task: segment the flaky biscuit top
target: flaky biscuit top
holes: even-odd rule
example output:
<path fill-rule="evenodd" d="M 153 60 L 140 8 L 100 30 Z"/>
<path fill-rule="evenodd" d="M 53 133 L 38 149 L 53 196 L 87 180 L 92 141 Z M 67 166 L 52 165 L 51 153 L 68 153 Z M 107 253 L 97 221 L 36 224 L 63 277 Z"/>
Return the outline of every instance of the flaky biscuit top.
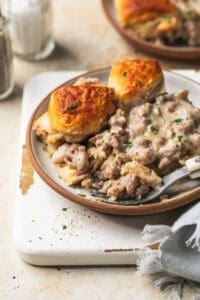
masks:
<path fill-rule="evenodd" d="M 143 59 L 125 59 L 113 64 L 109 78 L 109 86 L 115 90 L 116 97 L 121 103 L 128 104 L 137 104 L 144 100 L 143 96 L 151 98 L 151 95 L 155 95 L 155 92 L 160 90 L 163 85 L 164 81 L 162 70 L 160 65 L 157 60 Z"/>
<path fill-rule="evenodd" d="M 81 141 L 88 136 L 97 132 L 103 127 L 109 116 L 113 113 L 115 108 L 114 99 L 114 93 L 112 89 L 108 87 L 100 85 L 77 85 L 75 86 L 68 86 L 62 87 L 56 90 L 52 93 L 48 109 L 48 113 L 50 122 L 50 125 L 52 129 L 62 133 L 65 135 L 67 141 L 72 142 L 76 142 Z"/>
<path fill-rule="evenodd" d="M 115 0 L 115 4 L 118 12 L 121 25 L 124 26 L 135 23 L 142 22 L 152 19 L 164 13 L 171 13 L 176 11 L 177 9 L 176 7 L 171 1 L 167 0 L 150 0 L 146 1 L 136 0 Z"/>

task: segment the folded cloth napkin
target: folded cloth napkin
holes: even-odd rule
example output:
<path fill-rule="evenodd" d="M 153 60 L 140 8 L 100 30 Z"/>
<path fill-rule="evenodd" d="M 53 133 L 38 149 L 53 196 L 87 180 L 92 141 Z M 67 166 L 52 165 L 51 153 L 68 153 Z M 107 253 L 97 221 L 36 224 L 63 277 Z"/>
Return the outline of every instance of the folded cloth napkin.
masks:
<path fill-rule="evenodd" d="M 151 274 L 153 278 L 155 285 L 163 291 L 170 290 L 171 295 L 171 299 L 181 299 L 184 285 L 187 284 L 194 288 L 197 294 L 194 299 L 200 300 L 200 203 L 197 203 L 177 220 L 172 227 L 164 225 L 146 225 L 142 233 L 143 239 L 149 244 L 160 243 L 158 250 L 153 250 L 148 247 L 143 250 L 137 250 L 136 253 L 138 256 L 137 267 L 138 265 L 138 273 L 143 274 Z"/>

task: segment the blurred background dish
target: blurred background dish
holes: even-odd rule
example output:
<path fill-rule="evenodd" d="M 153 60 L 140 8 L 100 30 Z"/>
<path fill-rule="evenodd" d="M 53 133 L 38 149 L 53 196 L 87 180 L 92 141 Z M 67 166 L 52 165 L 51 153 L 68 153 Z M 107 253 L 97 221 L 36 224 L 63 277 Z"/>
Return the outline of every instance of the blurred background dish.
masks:
<path fill-rule="evenodd" d="M 170 45 L 170 38 L 166 39 L 167 34 L 165 34 L 163 38 L 163 33 L 155 35 L 156 29 L 155 25 L 150 21 L 151 25 L 153 24 L 153 29 L 150 30 L 153 35 L 147 34 L 147 22 L 142 23 L 134 27 L 131 24 L 132 20 L 126 22 L 122 20 L 122 15 L 119 16 L 114 0 L 101 0 L 103 9 L 107 17 L 115 29 L 124 37 L 134 46 L 148 53 L 168 58 L 173 58 L 182 60 L 187 61 L 196 60 L 200 58 L 200 50 L 198 38 L 196 36 L 194 42 L 194 28 L 195 30 L 195 35 L 199 36 L 200 17 L 195 27 L 191 20 L 194 19 L 196 20 L 198 15 L 198 11 L 194 9 L 192 10 L 188 10 L 185 14 L 185 20 L 184 26 L 189 30 L 181 30 L 183 38 L 178 37 L 173 39 Z M 160 19 L 159 24 L 160 28 L 167 27 L 166 26 L 170 21 L 170 25 L 174 21 L 175 17 L 169 14 L 164 14 L 165 17 Z M 170 37 L 174 37 L 173 36 L 170 31 Z M 168 39 L 168 43 L 164 42 Z M 166 16 L 169 16 L 168 20 Z M 148 26 L 149 29 L 151 26 Z M 180 19 L 182 20 L 182 16 Z M 157 22 L 156 26 L 158 26 Z"/>

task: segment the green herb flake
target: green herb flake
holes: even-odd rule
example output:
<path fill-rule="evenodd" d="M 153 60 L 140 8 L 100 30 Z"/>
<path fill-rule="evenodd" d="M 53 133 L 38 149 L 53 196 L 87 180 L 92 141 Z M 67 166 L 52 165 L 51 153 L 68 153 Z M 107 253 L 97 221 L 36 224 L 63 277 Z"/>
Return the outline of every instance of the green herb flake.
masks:
<path fill-rule="evenodd" d="M 200 123 L 200 120 L 196 120 L 195 119 L 194 124 L 196 128 L 199 127 Z"/>
<path fill-rule="evenodd" d="M 164 18 L 168 20 L 171 20 L 172 16 L 170 15 L 165 15 Z"/>
<path fill-rule="evenodd" d="M 130 148 L 133 146 L 133 141 L 127 141 L 127 145 L 129 149 Z"/>
<path fill-rule="evenodd" d="M 82 197 L 86 197 L 86 195 L 82 193 L 79 193 L 78 196 Z"/>
<path fill-rule="evenodd" d="M 126 71 L 121 74 L 123 75 L 121 76 L 126 77 L 127 73 Z"/>
<path fill-rule="evenodd" d="M 62 227 L 63 230 L 66 230 L 67 228 L 66 224 L 65 226 L 64 224 Z"/>
<path fill-rule="evenodd" d="M 67 208 L 64 208 L 61 210 L 66 211 L 67 211 Z"/>
<path fill-rule="evenodd" d="M 160 158 L 157 157 L 154 161 L 153 163 L 157 166 L 158 166 L 160 162 Z"/>
<path fill-rule="evenodd" d="M 72 103 L 71 106 L 70 104 L 68 108 L 71 110 L 73 110 L 77 108 L 79 106 L 75 103 Z"/>
<path fill-rule="evenodd" d="M 35 219 L 31 219 L 33 220 L 30 222 L 35 223 Z"/>
<path fill-rule="evenodd" d="M 190 9 L 185 13 L 189 16 L 191 16 L 193 14 L 193 10 Z"/>
<path fill-rule="evenodd" d="M 183 137 L 182 135 L 178 135 L 177 138 L 179 143 L 183 143 L 184 142 Z"/>
<path fill-rule="evenodd" d="M 27 241 L 30 243 L 32 243 L 32 240 Z"/>
<path fill-rule="evenodd" d="M 156 127 L 152 125 L 150 128 L 151 132 L 155 133 L 156 135 L 159 131 L 160 130 Z"/>
<path fill-rule="evenodd" d="M 172 135 L 173 138 L 174 136 L 175 138 L 176 134 L 173 130 Z"/>
<path fill-rule="evenodd" d="M 183 121 L 183 119 L 181 118 L 177 118 L 175 119 L 174 119 L 172 123 L 179 123 Z"/>

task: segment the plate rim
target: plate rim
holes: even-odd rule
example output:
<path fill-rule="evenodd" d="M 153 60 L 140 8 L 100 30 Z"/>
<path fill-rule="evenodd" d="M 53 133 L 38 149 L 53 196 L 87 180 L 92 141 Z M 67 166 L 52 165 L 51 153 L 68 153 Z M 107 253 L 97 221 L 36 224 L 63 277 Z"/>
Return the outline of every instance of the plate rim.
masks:
<path fill-rule="evenodd" d="M 199 48 L 193 47 L 173 47 L 162 45 L 164 46 L 158 46 L 151 43 L 138 38 L 131 35 L 126 30 L 121 27 L 119 23 L 116 19 L 112 17 L 108 8 L 108 2 L 112 2 L 113 9 L 114 7 L 114 0 L 101 0 L 101 5 L 104 12 L 104 13 L 111 24 L 118 33 L 133 45 L 147 53 L 155 54 L 163 57 L 182 60 L 194 61 L 199 59 L 200 57 L 200 46 Z"/>
<path fill-rule="evenodd" d="M 68 84 L 72 81 L 76 80 L 82 76 L 86 76 L 90 75 L 95 72 L 101 72 L 110 70 L 111 67 L 106 67 L 89 71 L 74 77 L 66 81 L 54 89 L 43 98 L 36 107 L 32 113 L 30 118 L 28 124 L 26 131 L 26 146 L 29 158 L 34 169 L 44 182 L 51 188 L 55 191 L 69 200 L 85 206 L 90 209 L 101 212 L 114 215 L 146 215 L 159 213 L 167 211 L 172 210 L 185 205 L 198 199 L 200 195 L 200 187 L 188 192 L 181 193 L 176 196 L 164 201 L 141 205 L 131 206 L 125 206 L 109 204 L 85 198 L 79 196 L 71 192 L 60 185 L 53 180 L 42 168 L 39 164 L 33 150 L 32 145 L 31 136 L 33 123 L 36 115 L 38 111 L 44 104 L 50 96 L 52 92 L 61 87 Z M 175 75 L 179 77 L 184 78 L 196 84 L 200 87 L 199 83 L 193 80 L 188 78 L 187 76 L 181 75 L 169 70 L 164 70 Z"/>

